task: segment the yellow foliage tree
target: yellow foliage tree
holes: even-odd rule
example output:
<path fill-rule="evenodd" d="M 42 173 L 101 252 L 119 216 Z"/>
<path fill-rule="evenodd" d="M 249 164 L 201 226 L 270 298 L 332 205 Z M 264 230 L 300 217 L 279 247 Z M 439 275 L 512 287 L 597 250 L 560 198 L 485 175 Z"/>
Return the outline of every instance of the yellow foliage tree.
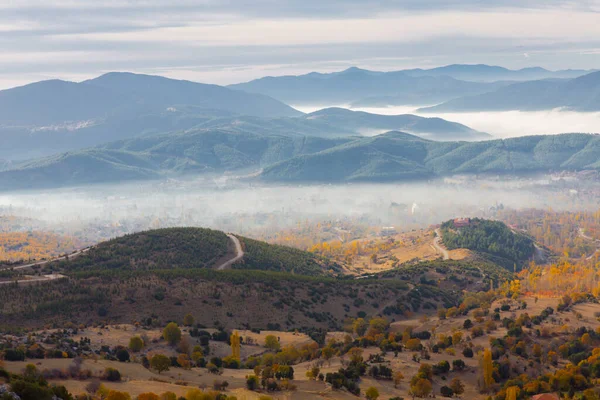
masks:
<path fill-rule="evenodd" d="M 230 337 L 231 349 L 232 353 L 231 356 L 235 359 L 239 361 L 241 360 L 241 340 L 239 335 L 237 331 L 234 331 Z"/>
<path fill-rule="evenodd" d="M 515 386 L 510 386 L 512 387 L 507 388 L 506 393 L 506 400 L 517 400 L 519 392 L 519 387 Z"/>
<path fill-rule="evenodd" d="M 107 400 L 131 400 L 131 396 L 126 392 L 122 392 L 111 390 L 108 395 L 106 399 Z"/>
<path fill-rule="evenodd" d="M 483 353 L 482 360 L 483 383 L 485 389 L 489 389 L 495 382 L 493 376 L 493 372 L 492 355 L 490 349 L 485 349 Z"/>

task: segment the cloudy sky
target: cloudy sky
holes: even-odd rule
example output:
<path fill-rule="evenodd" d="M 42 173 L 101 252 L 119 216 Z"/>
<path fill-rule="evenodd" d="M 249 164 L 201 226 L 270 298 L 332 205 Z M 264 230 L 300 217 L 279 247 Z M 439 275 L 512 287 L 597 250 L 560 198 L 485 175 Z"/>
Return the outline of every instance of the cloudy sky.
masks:
<path fill-rule="evenodd" d="M 438 66 L 453 63 L 484 63 L 516 68 L 538 65 L 552 69 L 600 68 L 600 0 L 574 1 L 546 0 L 198 0 L 0 0 L 0 89 L 48 78 L 82 80 L 110 71 L 132 71 L 221 84 L 239 82 L 262 76 L 338 70 L 353 66 L 382 70 Z"/>

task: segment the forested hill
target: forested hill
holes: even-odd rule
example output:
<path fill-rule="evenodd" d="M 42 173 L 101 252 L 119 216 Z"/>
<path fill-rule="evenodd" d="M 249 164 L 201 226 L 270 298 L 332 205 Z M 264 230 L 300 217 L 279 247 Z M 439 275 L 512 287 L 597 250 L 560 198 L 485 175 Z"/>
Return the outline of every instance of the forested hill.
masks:
<path fill-rule="evenodd" d="M 350 182 L 354 181 L 371 182 L 413 180 L 421 180 L 456 174 L 507 174 L 520 175 L 558 171 L 600 170 L 600 135 L 572 134 L 533 136 L 477 142 L 434 142 L 401 132 L 389 132 L 372 138 L 362 138 L 327 149 L 318 153 L 301 155 L 266 168 L 262 175 L 263 180 L 288 182 L 292 181 Z"/>
<path fill-rule="evenodd" d="M 390 132 L 372 137 L 321 138 L 315 137 L 292 137 L 276 135 L 262 135 L 218 129 L 211 129 L 119 141 L 83 151 L 67 153 L 12 165 L 0 171 L 0 190 L 33 189 L 164 178 L 207 173 L 220 174 L 232 171 L 263 171 L 258 179 L 285 183 L 300 182 L 374 182 L 424 180 L 456 174 L 506 174 L 517 175 L 538 174 L 561 171 L 600 170 L 600 135 L 572 134 L 533 136 L 477 142 L 439 142 L 427 140 L 404 132 Z"/>
<path fill-rule="evenodd" d="M 512 270 L 516 264 L 519 268 L 532 257 L 535 249 L 533 240 L 527 236 L 514 232 L 502 222 L 474 218 L 462 223 L 456 223 L 453 219 L 442 224 L 441 228 L 443 244 L 450 250 L 461 248 L 465 248 L 479 253 L 485 255 L 489 259 L 506 268 Z"/>
<path fill-rule="evenodd" d="M 203 228 L 166 228 L 135 233 L 98 244 L 85 253 L 64 261 L 56 262 L 52 267 L 64 272 L 105 272 L 110 271 L 116 274 L 144 270 L 183 270 L 215 268 L 235 256 L 235 250 L 232 242 L 224 232 Z M 232 265 L 233 269 L 270 270 L 313 276 L 330 274 L 339 270 L 339 266 L 310 253 L 284 246 L 273 245 L 240 237 L 240 241 L 245 254 L 242 260 Z"/>

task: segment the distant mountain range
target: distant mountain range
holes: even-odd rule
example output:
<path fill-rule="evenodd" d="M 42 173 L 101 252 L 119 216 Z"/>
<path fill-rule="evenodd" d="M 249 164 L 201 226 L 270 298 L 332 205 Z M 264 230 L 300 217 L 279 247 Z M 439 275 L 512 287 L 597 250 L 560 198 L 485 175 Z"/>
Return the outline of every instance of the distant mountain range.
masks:
<path fill-rule="evenodd" d="M 512 70 L 502 67 L 482 64 L 474 65 L 455 64 L 451 65 L 429 69 L 419 69 L 403 70 L 404 73 L 411 76 L 447 76 L 461 80 L 480 82 L 509 81 L 520 81 L 537 80 L 555 78 L 562 78 L 566 79 L 575 78 L 596 71 L 592 70 L 569 69 L 565 70 L 552 71 L 539 67 L 524 68 L 517 70 Z"/>
<path fill-rule="evenodd" d="M 353 67 L 340 72 L 330 73 L 313 73 L 297 76 L 266 77 L 248 82 L 228 86 L 234 89 L 255 93 L 262 93 L 290 104 L 357 104 L 363 106 L 380 103 L 384 99 L 387 104 L 430 105 L 467 95 L 479 94 L 494 90 L 508 84 L 503 82 L 494 83 L 471 82 L 458 80 L 448 76 L 412 76 L 401 71 L 391 72 L 379 72 L 366 70 Z"/>
<path fill-rule="evenodd" d="M 109 105 L 99 106 L 94 118 L 83 120 L 69 120 L 48 124 L 48 119 L 38 115 L 38 124 L 33 122 L 23 126 L 0 123 L 0 157 L 9 160 L 22 160 L 42 157 L 66 151 L 77 150 L 113 141 L 172 132 L 179 132 L 191 129 L 210 129 L 221 128 L 234 131 L 278 135 L 334 137 L 373 134 L 391 130 L 402 130 L 435 140 L 478 140 L 488 138 L 487 134 L 475 131 L 463 125 L 435 118 L 425 118 L 409 115 L 389 116 L 361 113 L 338 109 L 330 109 L 311 114 L 305 115 L 267 97 L 259 95 L 258 100 L 277 104 L 272 110 L 273 116 L 252 115 L 249 110 L 229 104 L 213 103 L 221 109 L 206 108 L 200 93 L 197 100 L 185 96 L 187 88 L 194 88 L 196 84 L 159 78 L 155 88 L 155 77 L 141 76 L 129 74 L 117 74 L 112 77 L 104 76 L 113 85 L 126 87 L 142 99 L 155 97 L 150 92 L 163 92 L 160 105 L 137 107 L 124 104 L 122 109 L 107 110 Z M 214 86 L 215 91 L 233 96 L 242 95 L 240 101 L 254 101 L 254 95 Z M 94 115 L 93 110 L 85 110 L 86 114 L 71 111 L 72 115 L 68 115 L 68 106 L 62 117 L 55 116 L 57 122 L 61 118 L 90 117 Z M 53 113 L 41 104 L 36 108 L 41 114 L 48 113 L 51 117 Z M 195 103 L 180 105 L 176 102 L 177 93 L 181 93 L 181 101 Z M 88 86 L 63 82 L 69 88 L 79 85 L 88 93 Z M 102 88 L 94 84 L 93 91 L 102 90 L 110 85 L 104 83 Z M 87 100 L 82 97 L 81 102 L 96 103 L 94 96 Z M 31 102 L 37 101 L 37 95 L 31 94 Z M 67 103 L 69 99 L 63 98 L 60 102 Z M 53 108 L 52 102 L 48 100 L 48 107 Z M 280 116 L 289 112 L 292 116 Z M 208 102 L 213 95 L 207 95 Z M 19 108 L 13 103 L 12 108 Z M 188 90 L 195 93 L 195 89 Z M 26 103 L 25 98 L 20 101 Z M 181 92 L 179 86 L 184 88 Z"/>
<path fill-rule="evenodd" d="M 291 104 L 350 104 L 361 107 L 395 105 L 430 105 L 461 97 L 494 91 L 517 81 L 537 80 L 551 78 L 573 78 L 581 76 L 592 71 L 577 70 L 549 71 L 540 67 L 512 70 L 496 66 L 480 65 L 450 65 L 444 67 L 429 69 L 415 69 L 387 72 L 370 71 L 353 67 L 340 72 L 328 73 L 312 73 L 296 76 L 266 77 L 248 82 L 233 85 L 229 87 L 256 93 L 265 94 Z"/>
<path fill-rule="evenodd" d="M 568 80 L 540 80 L 513 84 L 488 93 L 458 98 L 433 107 L 421 108 L 421 112 L 456 112 L 479 111 L 497 111 L 516 110 L 531 111 L 561 108 L 577 111 L 600 111 L 600 72 L 595 72 L 580 77 Z"/>
<path fill-rule="evenodd" d="M 600 170 L 600 135 L 568 134 L 549 136 L 537 136 L 476 142 L 436 142 L 405 133 L 391 132 L 373 137 L 323 138 L 301 136 L 261 135 L 215 129 L 146 137 L 116 142 L 94 148 L 12 165 L 0 171 L 0 190 L 31 189 L 176 177 L 206 173 L 221 174 L 229 172 L 260 174 L 256 179 L 283 183 L 317 182 L 339 183 L 346 182 L 379 182 L 423 180 L 455 174 L 526 174 L 565 170 Z"/>
<path fill-rule="evenodd" d="M 87 147 L 105 142 L 144 134 L 189 128 L 197 123 L 217 116 L 230 115 L 249 115 L 261 117 L 283 117 L 300 116 L 302 113 L 281 102 L 260 94 L 251 94 L 218 86 L 170 79 L 161 77 L 126 73 L 109 73 L 94 79 L 78 83 L 57 80 L 45 81 L 11 89 L 0 91 L 0 140 L 3 145 L 0 151 L 0 158 L 14 158 L 34 157 L 72 149 Z"/>

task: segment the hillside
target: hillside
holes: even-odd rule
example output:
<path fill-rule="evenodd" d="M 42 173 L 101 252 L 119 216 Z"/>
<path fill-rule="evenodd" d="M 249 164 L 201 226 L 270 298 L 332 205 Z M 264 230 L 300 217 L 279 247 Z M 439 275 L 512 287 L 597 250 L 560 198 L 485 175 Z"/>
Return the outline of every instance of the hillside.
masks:
<path fill-rule="evenodd" d="M 0 141 L 5 144 L 0 151 L 0 158 L 21 159 L 92 146 L 105 142 L 133 137 L 146 134 L 190 128 L 197 124 L 212 118 L 227 115 L 247 115 L 265 117 L 300 116 L 300 112 L 278 101 L 263 95 L 232 90 L 224 87 L 170 79 L 161 77 L 126 73 L 110 73 L 97 78 L 79 83 L 54 80 L 39 82 L 6 90 L 0 91 Z"/>
<path fill-rule="evenodd" d="M 496 285 L 501 284 L 508 275 L 490 264 L 491 272 L 485 279 L 477 265 L 471 262 L 452 261 L 406 265 L 399 270 L 358 279 L 299 275 L 298 268 L 293 267 L 297 253 L 285 254 L 279 246 L 270 256 L 263 251 L 257 256 L 252 255 L 254 250 L 251 244 L 249 260 L 259 260 L 267 265 L 282 264 L 295 274 L 269 271 L 231 269 L 223 271 L 203 268 L 179 268 L 159 269 L 129 268 L 130 259 L 122 269 L 104 259 L 98 268 L 75 260 L 44 267 L 41 274 L 60 268 L 70 278 L 43 283 L 23 285 L 0 285 L 0 325 L 6 330 L 13 330 L 16 326 L 38 327 L 48 323 L 95 321 L 122 321 L 145 320 L 150 317 L 164 321 L 182 318 L 185 313 L 194 310 L 194 318 L 208 328 L 217 325 L 236 330 L 241 327 L 265 329 L 268 324 L 279 325 L 285 329 L 325 328 L 340 330 L 347 316 L 382 314 L 393 320 L 402 318 L 408 312 L 435 313 L 438 308 L 455 306 L 461 303 L 464 289 L 476 291 L 489 287 L 489 279 L 493 279 Z M 305 267 L 307 256 L 297 257 L 298 265 Z M 160 262 L 165 259 L 154 256 L 153 260 Z M 187 260 L 187 255 L 172 258 Z M 132 252 L 141 252 L 142 247 Z"/>
<path fill-rule="evenodd" d="M 595 72 L 573 79 L 564 81 L 548 80 L 541 80 L 514 84 L 488 93 L 458 98 L 436 106 L 420 109 L 423 112 L 457 112 L 480 111 L 502 111 L 513 110 L 532 111 L 559 108 L 564 108 L 570 110 L 587 112 L 600 110 L 600 72 Z"/>
<path fill-rule="evenodd" d="M 525 137 L 475 142 L 435 142 L 405 133 L 392 132 L 372 137 L 322 138 L 314 137 L 267 135 L 215 129 L 211 130 L 197 130 L 167 135 L 159 135 L 116 142 L 90 149 L 14 164 L 0 171 L 0 190 L 30 189 L 163 178 L 210 173 L 217 174 L 234 171 L 253 172 L 263 169 L 260 180 L 278 182 L 348 182 L 353 181 L 372 182 L 421 180 L 457 174 L 506 174 L 521 175 L 562 171 L 600 170 L 600 136 L 585 134 L 569 134 Z"/>
<path fill-rule="evenodd" d="M 475 218 L 470 220 L 466 226 L 456 226 L 453 220 L 444 222 L 441 227 L 442 239 L 445 246 L 450 250 L 464 248 L 483 254 L 490 260 L 511 270 L 517 267 L 521 269 L 525 263 L 531 260 L 535 249 L 533 240 L 529 237 L 515 232 L 503 223 L 498 221 L 492 221 Z"/>
<path fill-rule="evenodd" d="M 254 169 L 288 159 L 301 154 L 314 153 L 346 142 L 350 139 L 324 139 L 312 137 L 266 136 L 247 133 L 215 129 L 213 130 L 196 130 L 179 133 L 138 138 L 109 143 L 95 148 L 71 152 L 25 162 L 11 164 L 9 168 L 0 172 L 0 190 L 7 190 L 68 186 L 132 180 L 156 179 L 162 177 Z"/>
<path fill-rule="evenodd" d="M 302 155 L 265 168 L 261 176 L 265 181 L 298 182 L 346 182 L 357 181 L 368 182 L 421 180 L 456 174 L 521 174 L 544 173 L 563 170 L 596 170 L 600 168 L 600 146 L 600 135 L 568 134 L 549 136 L 532 136 L 472 143 L 460 142 L 432 142 L 404 133 L 390 132 L 373 138 L 362 138 L 313 154 Z"/>
<path fill-rule="evenodd" d="M 141 232 L 121 237 L 95 245 L 89 251 L 67 260 L 52 263 L 48 268 L 66 273 L 89 271 L 101 273 L 105 271 L 116 274 L 129 271 L 154 270 L 180 270 L 206 268 L 215 268 L 233 256 L 234 252 L 233 244 L 224 232 L 200 228 L 167 228 Z M 231 267 L 235 269 L 270 270 L 295 273 L 302 275 L 322 275 L 339 271 L 339 265 L 320 258 L 310 253 L 288 247 L 269 244 L 245 238 L 240 238 L 244 254 L 243 259 Z"/>
<path fill-rule="evenodd" d="M 465 125 L 438 118 L 425 118 L 410 114 L 400 115 L 381 115 L 358 111 L 353 111 L 342 108 L 328 108 L 299 117 L 307 121 L 322 123 L 338 129 L 343 129 L 368 136 L 389 131 L 403 131 L 427 139 L 441 141 L 461 140 L 470 141 L 490 139 L 492 135 L 474 130 Z"/>
<path fill-rule="evenodd" d="M 261 93 L 291 104 L 321 104 L 325 103 L 334 104 L 353 103 L 365 98 L 376 96 L 393 96 L 396 105 L 405 104 L 411 105 L 420 104 L 433 104 L 463 96 L 484 93 L 505 85 L 504 83 L 487 83 L 462 81 L 446 76 L 411 76 L 401 71 L 383 72 L 365 70 L 353 67 L 340 72 L 328 73 L 312 73 L 296 76 L 266 77 L 248 82 L 228 86 L 234 89 L 255 93 Z"/>

